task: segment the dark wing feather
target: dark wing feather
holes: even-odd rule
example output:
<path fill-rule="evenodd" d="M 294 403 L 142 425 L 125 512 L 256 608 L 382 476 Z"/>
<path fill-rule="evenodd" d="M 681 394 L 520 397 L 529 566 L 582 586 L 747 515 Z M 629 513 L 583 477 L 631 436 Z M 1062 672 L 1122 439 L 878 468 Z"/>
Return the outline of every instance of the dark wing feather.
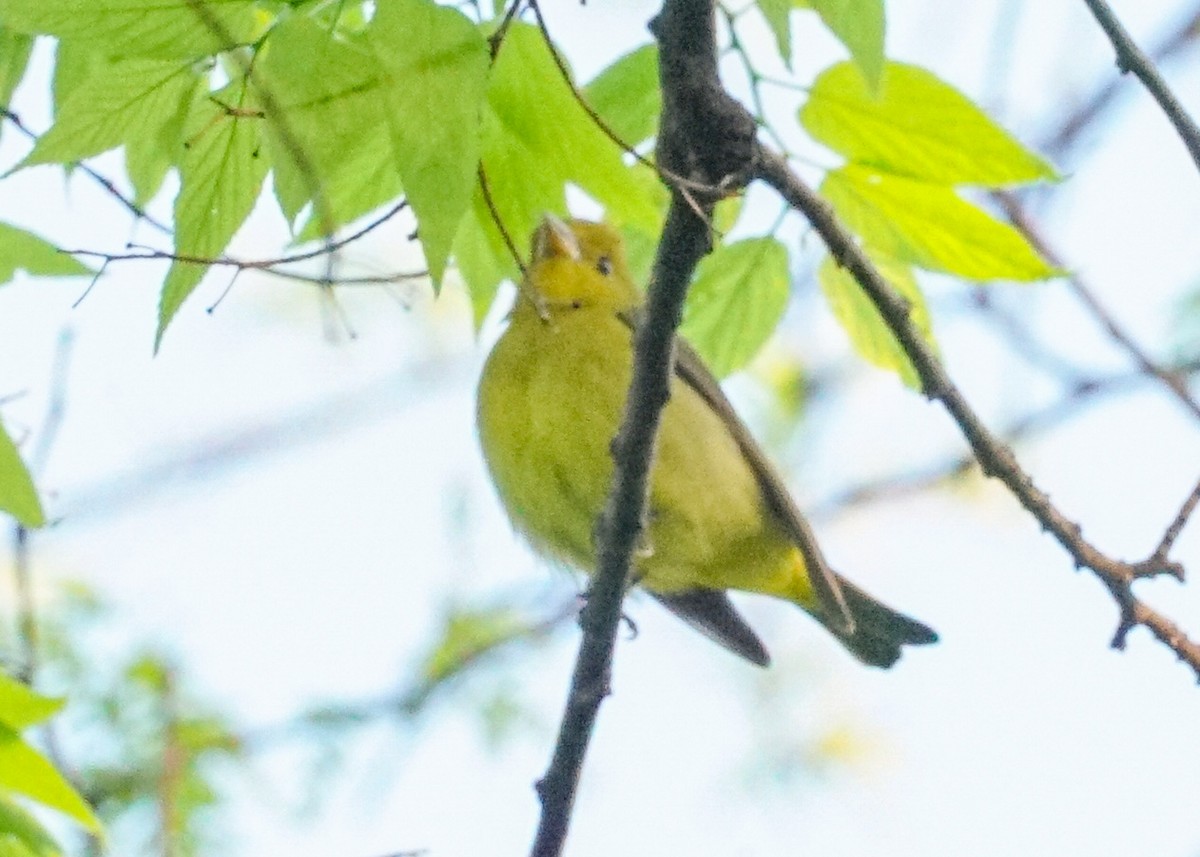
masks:
<path fill-rule="evenodd" d="M 726 594 L 721 591 L 706 589 L 695 589 L 668 594 L 653 592 L 648 592 L 675 615 L 730 651 L 759 666 L 767 667 L 771 658 L 757 635 L 736 610 Z"/>
<path fill-rule="evenodd" d="M 704 399 L 722 419 L 754 472 L 766 503 L 802 554 L 815 591 L 822 605 L 821 620 L 835 633 L 845 637 L 853 636 L 855 623 L 836 575 L 825 560 L 812 530 L 794 503 L 784 484 L 728 400 L 717 381 L 691 346 L 684 339 L 676 337 L 675 374 Z M 641 310 L 621 312 L 620 318 L 633 330 L 640 321 Z"/>

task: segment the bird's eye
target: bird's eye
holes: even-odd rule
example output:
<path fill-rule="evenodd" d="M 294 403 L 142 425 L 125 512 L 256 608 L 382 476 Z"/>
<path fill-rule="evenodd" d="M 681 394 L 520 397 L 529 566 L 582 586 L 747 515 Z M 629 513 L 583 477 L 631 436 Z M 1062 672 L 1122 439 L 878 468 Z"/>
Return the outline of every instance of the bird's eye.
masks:
<path fill-rule="evenodd" d="M 612 274 L 612 262 L 610 258 L 606 256 L 600 256 L 596 263 L 596 268 L 598 272 L 605 276 Z"/>

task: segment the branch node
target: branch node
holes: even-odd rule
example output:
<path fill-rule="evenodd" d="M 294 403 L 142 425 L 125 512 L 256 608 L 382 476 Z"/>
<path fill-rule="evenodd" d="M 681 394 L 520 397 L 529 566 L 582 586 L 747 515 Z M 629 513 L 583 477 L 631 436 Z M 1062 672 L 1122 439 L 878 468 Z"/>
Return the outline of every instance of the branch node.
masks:
<path fill-rule="evenodd" d="M 1182 563 L 1169 560 L 1164 556 L 1156 554 L 1145 560 L 1129 564 L 1129 571 L 1132 579 L 1145 579 L 1163 576 L 1169 576 L 1181 583 L 1185 582 L 1186 574 Z"/>

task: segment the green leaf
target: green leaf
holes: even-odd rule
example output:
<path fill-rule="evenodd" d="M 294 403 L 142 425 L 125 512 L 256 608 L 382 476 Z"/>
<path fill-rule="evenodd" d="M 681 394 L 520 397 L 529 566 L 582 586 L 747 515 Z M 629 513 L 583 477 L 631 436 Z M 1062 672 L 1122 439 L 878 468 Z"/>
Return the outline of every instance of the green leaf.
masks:
<path fill-rule="evenodd" d="M 462 13 L 429 0 L 392 0 L 379 6 L 366 36 L 392 83 L 386 88 L 388 124 L 393 138 L 393 153 L 418 225 L 423 250 L 434 284 L 439 283 L 454 239 L 470 203 L 475 184 L 480 153 L 480 114 L 488 76 L 489 52 L 481 33 Z M 510 51 L 507 39 L 502 54 Z"/>
<path fill-rule="evenodd" d="M 61 857 L 62 851 L 53 838 L 30 813 L 0 793 L 0 857 Z"/>
<path fill-rule="evenodd" d="M 14 444 L 0 422 L 0 511 L 9 513 L 22 524 L 29 527 L 41 527 L 45 522 L 44 512 L 31 477 Z"/>
<path fill-rule="evenodd" d="M 234 81 L 211 100 L 199 102 L 193 112 L 186 136 L 190 143 L 180 164 L 181 189 L 175 201 L 176 254 L 211 259 L 221 253 L 253 209 L 269 166 L 262 142 L 262 120 L 242 81 Z M 207 269 L 207 264 L 177 261 L 172 263 L 162 289 L 155 351 L 160 345 L 166 328 L 184 301 L 199 283 Z"/>
<path fill-rule="evenodd" d="M 336 181 L 327 182 L 324 187 L 325 201 L 333 215 L 334 224 L 344 225 L 376 210 L 400 196 L 403 187 L 388 143 L 386 157 L 370 157 L 366 150 L 348 152 Z M 324 235 L 326 230 L 319 212 L 310 209 L 306 222 L 296 234 L 297 243 L 316 240 Z"/>
<path fill-rule="evenodd" d="M 8 107 L 13 93 L 23 77 L 33 45 L 33 38 L 25 34 L 16 32 L 0 23 L 0 107 Z"/>
<path fill-rule="evenodd" d="M 178 161 L 183 149 L 183 132 L 199 89 L 199 85 L 184 89 L 173 113 L 166 114 L 165 120 L 154 134 L 128 136 L 124 142 L 126 171 L 134 190 L 134 201 L 141 206 L 149 203 L 160 190 L 169 170 Z"/>
<path fill-rule="evenodd" d="M 279 121 L 267 121 L 265 131 L 274 166 L 274 192 L 285 217 L 291 225 L 302 208 L 318 194 L 322 202 L 315 206 L 305 231 L 317 235 L 343 225 L 399 194 L 400 184 L 387 123 L 387 106 L 381 92 L 385 83 L 384 72 L 367 46 L 334 37 L 305 16 L 292 16 L 272 30 L 258 68 L 282 115 Z M 290 137 L 280 131 L 286 126 Z"/>
<path fill-rule="evenodd" d="M 237 45 L 250 43 L 269 21 L 256 7 L 254 0 L 0 0 L 0 19 L 13 29 L 32 34 L 47 34 L 88 43 L 109 56 L 139 56 L 160 58 L 193 59 L 227 50 Z"/>
<path fill-rule="evenodd" d="M 127 142 L 136 149 L 177 139 L 182 116 L 191 105 L 201 80 L 189 64 L 133 58 L 93 62 L 87 69 L 87 77 L 74 86 L 58 109 L 55 122 L 17 167 L 21 168 L 43 163 L 66 163 L 82 160 Z"/>
<path fill-rule="evenodd" d="M 787 304 L 789 293 L 788 259 L 785 247 L 775 238 L 764 237 L 744 240 L 720 246 L 700 263 L 697 276 L 690 289 L 680 332 L 698 351 L 714 374 L 720 378 L 742 367 L 755 356 L 777 325 Z"/>
<path fill-rule="evenodd" d="M 1019 143 L 962 94 L 926 70 L 914 66 L 888 62 L 878 96 L 871 94 L 858 67 L 850 63 L 835 64 L 818 76 L 800 113 L 800 121 L 813 137 L 854 162 L 879 170 L 941 184 L 973 184 L 994 187 L 1057 177 L 1051 165 Z"/>
<path fill-rule="evenodd" d="M 55 55 L 53 76 L 51 85 L 54 114 L 58 114 L 69 99 L 74 90 L 85 83 L 90 78 L 92 66 L 105 61 L 103 55 L 96 52 L 93 46 L 86 44 L 80 44 L 72 40 L 59 40 L 55 45 Z"/>
<path fill-rule="evenodd" d="M 420 669 L 427 683 L 435 685 L 446 681 L 465 670 L 479 655 L 507 642 L 519 638 L 528 632 L 528 626 L 511 607 L 479 609 L 454 609 L 445 618 L 440 638 L 425 657 Z"/>
<path fill-rule="evenodd" d="M 883 0 L 796 0 L 796 6 L 815 10 L 826 26 L 845 46 L 872 89 L 878 90 L 884 65 L 885 13 Z"/>
<path fill-rule="evenodd" d="M 16 227 L 0 223 L 0 285 L 9 282 L 18 270 L 23 270 L 34 276 L 78 276 L 91 275 L 94 271 L 40 237 Z"/>
<path fill-rule="evenodd" d="M 766 22 L 774 37 L 778 51 L 783 62 L 790 70 L 792 61 L 791 26 L 790 14 L 795 5 L 792 0 L 757 0 L 756 5 Z"/>
<path fill-rule="evenodd" d="M 650 44 L 638 48 L 616 60 L 593 79 L 583 91 L 586 101 L 625 144 L 635 146 L 655 135 L 661 110 L 661 92 L 658 73 L 658 53 L 656 45 Z"/>
<path fill-rule="evenodd" d="M 528 237 L 545 212 L 565 214 L 565 184 L 574 183 L 606 207 L 611 220 L 655 233 L 661 217 L 657 196 L 636 175 L 646 167 L 625 167 L 620 149 L 601 131 L 575 99 L 556 66 L 537 28 L 516 22 L 509 29 L 490 76 L 483 125 L 481 161 L 500 220 L 520 253 L 526 252 Z M 455 241 L 454 255 L 471 294 L 479 319 L 501 280 L 516 275 L 517 267 L 477 186 L 468 217 Z"/>
<path fill-rule="evenodd" d="M 911 361 L 871 300 L 850 272 L 840 266 L 832 256 L 826 256 L 818 270 L 818 280 L 835 316 L 846 331 L 859 354 L 870 363 L 897 373 L 905 384 L 915 389 L 920 389 L 920 379 Z M 929 345 L 936 348 L 929 309 L 924 296 L 910 268 L 902 263 L 884 258 L 873 257 L 876 268 L 892 287 L 909 302 L 911 319 Z"/>
<path fill-rule="evenodd" d="M 975 281 L 1002 279 L 1031 282 L 1060 274 L 1040 257 L 1019 232 L 956 195 L 951 188 L 880 173 L 852 164 L 828 173 L 820 189 L 843 221 L 878 255 L 897 258 L 923 268 L 955 274 Z"/>
<path fill-rule="evenodd" d="M 64 700 L 42 696 L 32 691 L 29 687 L 0 671 L 0 723 L 15 731 L 21 731 L 30 726 L 45 720 L 62 708 Z"/>
<path fill-rule="evenodd" d="M 71 786 L 54 768 L 51 763 L 24 742 L 15 731 L 0 724 L 0 788 L 28 797 L 45 806 L 60 811 L 76 821 L 88 830 L 99 833 L 102 826 L 86 803 Z"/>

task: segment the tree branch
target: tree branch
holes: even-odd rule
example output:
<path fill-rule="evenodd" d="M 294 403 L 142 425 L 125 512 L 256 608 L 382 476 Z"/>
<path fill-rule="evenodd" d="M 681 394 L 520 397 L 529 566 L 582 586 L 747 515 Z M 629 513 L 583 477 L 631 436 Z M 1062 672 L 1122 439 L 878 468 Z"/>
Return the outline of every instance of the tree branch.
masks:
<path fill-rule="evenodd" d="M 812 518 L 817 519 L 835 514 L 850 506 L 894 499 L 923 491 L 945 481 L 963 476 L 973 471 L 976 459 L 969 451 L 916 469 L 889 474 L 847 487 L 811 507 Z M 1097 404 L 1105 398 L 1127 392 L 1147 380 L 1143 372 L 1130 372 L 1121 375 L 1080 378 L 1063 397 L 1046 406 L 1029 412 L 1014 419 L 996 433 L 1007 443 L 1013 444 L 1062 424 L 1079 415 L 1090 405 Z M 1184 376 L 1200 374 L 1200 359 L 1173 366 L 1169 371 Z"/>
<path fill-rule="evenodd" d="M 113 197 L 137 219 L 145 222 L 165 235 L 173 235 L 173 229 L 151 216 L 133 200 L 124 195 L 116 187 L 114 182 L 81 160 L 67 164 L 79 169 Z M 0 105 L 0 118 L 6 119 L 28 139 L 36 143 L 41 136 L 26 126 L 18 114 Z"/>
<path fill-rule="evenodd" d="M 1115 49 L 1118 67 L 1123 73 L 1130 72 L 1135 74 L 1157 102 L 1180 137 L 1198 168 L 1200 168 L 1200 130 L 1160 76 L 1153 63 L 1140 49 L 1104 0 L 1084 0 Z"/>
<path fill-rule="evenodd" d="M 298 272 L 285 270 L 282 266 L 329 255 L 362 238 L 387 222 L 407 207 L 407 200 L 402 198 L 377 217 L 352 233 L 336 240 L 328 236 L 319 248 L 266 259 L 251 260 L 237 259 L 229 256 L 205 257 L 176 253 L 136 244 L 128 244 L 126 248 L 137 252 L 113 253 L 84 249 L 59 249 L 64 254 L 102 259 L 104 266 L 114 262 L 138 260 L 166 260 L 213 266 L 233 267 L 238 273 L 247 270 L 255 270 L 290 279 L 327 285 L 380 284 L 428 277 L 428 271 L 397 272 L 389 275 L 359 277 L 333 278 L 327 273 L 319 278 Z"/>
<path fill-rule="evenodd" d="M 1100 323 L 1113 341 L 1126 351 L 1140 370 L 1158 379 L 1191 414 L 1200 420 L 1200 404 L 1192 396 L 1186 380 L 1178 374 L 1173 374 L 1156 364 L 1097 298 L 1092 290 L 1076 272 L 1065 278 L 1068 285 L 1091 315 Z M 1043 236 L 1035 223 L 1011 192 L 993 193 L 993 198 L 1000 204 L 1012 223 L 1044 258 L 1057 268 L 1070 270 L 1062 258 Z"/>
<path fill-rule="evenodd" d="M 834 258 L 854 275 L 916 368 L 926 397 L 942 402 L 960 428 L 986 475 L 998 477 L 1047 532 L 1070 554 L 1077 568 L 1090 568 L 1110 592 L 1120 611 L 1120 620 L 1111 645 L 1122 649 L 1129 630 L 1141 624 L 1186 662 L 1200 680 L 1200 645 L 1192 641 L 1170 620 L 1134 597 L 1130 585 L 1140 577 L 1166 573 L 1183 578 L 1182 565 L 1164 560 L 1132 563 L 1109 557 L 1083 537 L 1080 526 L 1066 517 L 1020 466 L 1010 448 L 993 435 L 963 397 L 910 319 L 909 304 L 889 286 L 851 235 L 838 222 L 830 206 L 800 179 L 781 156 L 760 148 L 758 177 L 777 190 L 789 204 L 804 214 L 823 239 Z"/>
<path fill-rule="evenodd" d="M 597 527 L 597 565 L 581 620 L 583 636 L 553 757 L 537 788 L 543 809 L 532 851 L 533 857 L 554 857 L 562 853 L 585 754 L 602 700 L 610 690 L 611 667 L 622 600 L 628 586 L 631 561 L 644 530 L 651 464 L 661 412 L 669 396 L 675 336 L 689 282 L 697 263 L 710 250 L 709 219 L 717 196 L 675 187 L 654 265 L 646 314 L 635 333 L 633 374 L 619 431 L 613 443 L 614 470 L 612 488 Z M 724 91 L 717 76 L 715 17 L 711 0 L 666 0 L 661 13 L 650 25 L 660 45 L 660 72 L 664 96 L 658 150 L 662 168 L 702 186 L 736 190 L 747 182 L 753 157 L 754 123 L 745 110 Z"/>
<path fill-rule="evenodd" d="M 1058 122 L 1055 130 L 1040 147 L 1044 151 L 1065 157 L 1084 134 L 1113 104 L 1121 89 L 1121 78 L 1107 79 L 1063 121 Z M 1156 66 L 1174 58 L 1197 40 L 1200 35 L 1200 7 L 1198 7 L 1150 51 L 1150 58 Z"/>

